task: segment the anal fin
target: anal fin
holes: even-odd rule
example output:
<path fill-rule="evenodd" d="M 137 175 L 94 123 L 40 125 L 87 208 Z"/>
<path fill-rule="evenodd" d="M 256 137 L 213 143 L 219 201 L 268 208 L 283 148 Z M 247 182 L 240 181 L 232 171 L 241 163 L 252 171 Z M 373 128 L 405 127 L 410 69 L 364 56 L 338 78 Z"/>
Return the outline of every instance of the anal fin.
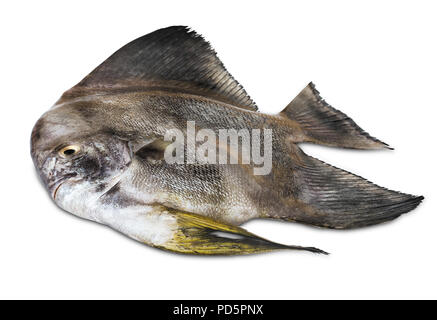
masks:
<path fill-rule="evenodd" d="M 288 216 L 273 216 L 279 218 L 301 222 L 317 226 L 338 229 L 346 229 L 363 227 L 373 225 L 392 220 L 416 208 L 424 198 L 423 196 L 415 196 L 398 192 L 381 187 L 363 178 L 325 163 L 304 153 L 299 147 L 293 146 L 294 159 L 290 163 L 290 171 L 293 175 L 294 182 L 298 187 L 293 196 L 292 207 Z"/>
<path fill-rule="evenodd" d="M 373 149 L 390 148 L 387 144 L 371 136 L 357 125 L 354 121 L 345 114 L 338 110 L 332 107 L 321 98 L 313 83 L 309 83 L 280 114 L 282 116 L 297 122 L 301 130 L 304 137 L 302 141 L 295 142 L 310 142 L 324 145 L 347 148 L 362 149 Z"/>

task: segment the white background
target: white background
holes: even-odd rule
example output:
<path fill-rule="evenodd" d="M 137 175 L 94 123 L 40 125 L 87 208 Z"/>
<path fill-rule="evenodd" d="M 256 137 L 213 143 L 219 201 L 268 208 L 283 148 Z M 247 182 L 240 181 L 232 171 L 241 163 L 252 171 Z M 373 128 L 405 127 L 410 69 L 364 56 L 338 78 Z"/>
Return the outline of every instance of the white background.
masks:
<path fill-rule="evenodd" d="M 437 4 L 425 1 L 302 1 L 298 3 L 273 1 L 161 1 L 133 1 L 76 1 L 67 3 L 35 1 L 2 2 L 0 12 L 1 149 L 0 298 L 74 298 L 213 299 L 370 298 L 436 298 L 437 278 L 436 236 L 437 220 L 435 184 L 437 167 L 435 158 L 437 59 Z M 322 95 L 330 104 L 346 113 L 368 132 L 393 146 L 395 151 L 352 151 L 305 145 L 307 153 L 389 188 L 427 197 L 418 209 L 392 222 L 371 228 L 351 231 L 324 230 L 286 222 L 252 221 L 244 226 L 251 231 L 278 242 L 317 246 L 332 253 L 328 256 L 297 252 L 280 252 L 255 256 L 214 258 L 183 256 L 167 253 L 139 244 L 103 226 L 77 218 L 56 207 L 37 178 L 29 153 L 30 132 L 34 123 L 61 95 L 121 46 L 142 35 L 170 25 L 189 25 L 209 39 L 228 69 L 256 101 L 262 112 L 277 113 L 310 81 L 314 81 Z"/>

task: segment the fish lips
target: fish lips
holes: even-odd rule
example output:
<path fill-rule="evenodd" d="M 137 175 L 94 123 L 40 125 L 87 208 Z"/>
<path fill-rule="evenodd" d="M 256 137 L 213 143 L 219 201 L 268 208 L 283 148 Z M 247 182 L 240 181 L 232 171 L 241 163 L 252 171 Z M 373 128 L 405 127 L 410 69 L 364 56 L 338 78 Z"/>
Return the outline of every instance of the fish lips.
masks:
<path fill-rule="evenodd" d="M 68 173 L 70 174 L 65 174 L 62 178 L 58 179 L 55 181 L 49 184 L 48 185 L 48 189 L 53 199 L 56 200 L 56 196 L 58 191 L 62 184 L 66 182 L 70 179 L 77 176 L 77 173 Z"/>

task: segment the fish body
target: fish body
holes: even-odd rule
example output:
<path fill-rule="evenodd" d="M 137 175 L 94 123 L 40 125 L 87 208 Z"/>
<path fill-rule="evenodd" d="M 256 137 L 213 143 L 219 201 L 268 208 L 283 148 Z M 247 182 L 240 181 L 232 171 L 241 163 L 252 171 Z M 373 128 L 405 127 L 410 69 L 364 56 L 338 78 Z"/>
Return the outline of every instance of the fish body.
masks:
<path fill-rule="evenodd" d="M 136 240 L 161 249 L 184 253 L 229 255 L 261 252 L 279 249 L 293 249 L 324 252 L 312 247 L 288 246 L 271 242 L 248 232 L 238 225 L 255 218 L 272 218 L 300 222 L 323 227 L 343 229 L 370 225 L 390 220 L 416 207 L 423 199 L 381 188 L 359 177 L 324 163 L 303 153 L 297 143 L 309 142 L 338 147 L 364 149 L 387 148 L 386 144 L 370 136 L 344 114 L 328 105 L 319 95 L 313 84 L 309 84 L 279 115 L 262 114 L 242 87 L 229 74 L 208 44 L 196 33 L 185 27 L 168 27 L 137 39 L 115 53 L 76 86 L 66 92 L 56 104 L 38 120 L 32 132 L 31 154 L 37 170 L 55 202 L 63 209 L 78 216 L 110 226 Z M 257 130 L 271 132 L 271 167 L 264 175 L 255 174 L 261 163 L 251 161 L 242 163 L 240 151 L 219 143 L 215 145 L 215 152 L 228 151 L 235 164 L 211 163 L 167 163 L 165 156 L 171 142 L 165 138 L 167 133 L 176 130 L 182 133 L 184 142 L 190 140 L 190 123 L 197 131 L 204 130 L 219 137 L 222 129 L 231 129 L 241 133 Z M 264 149 L 268 143 L 265 137 L 260 143 Z M 184 144 L 184 159 L 188 159 L 187 149 Z"/>

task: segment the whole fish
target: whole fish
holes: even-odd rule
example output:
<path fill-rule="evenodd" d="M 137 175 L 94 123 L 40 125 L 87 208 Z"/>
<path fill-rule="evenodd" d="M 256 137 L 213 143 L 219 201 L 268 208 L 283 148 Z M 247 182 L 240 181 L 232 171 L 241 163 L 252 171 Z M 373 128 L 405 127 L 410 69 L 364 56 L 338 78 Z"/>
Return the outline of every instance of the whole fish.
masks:
<path fill-rule="evenodd" d="M 259 237 L 238 226 L 254 218 L 269 218 L 300 222 L 321 227 L 340 229 L 362 227 L 391 220 L 415 208 L 423 198 L 388 190 L 350 173 L 329 165 L 305 154 L 296 143 L 308 142 L 336 147 L 362 149 L 389 148 L 386 144 L 370 136 L 348 117 L 324 102 L 311 82 L 280 114 L 270 115 L 261 113 L 241 85 L 229 74 L 208 43 L 194 31 L 180 25 L 158 30 L 135 40 L 117 51 L 74 87 L 64 93 L 54 106 L 39 119 L 32 130 L 31 153 L 36 169 L 57 205 L 77 216 L 104 224 L 150 246 L 181 253 L 223 255 L 255 253 L 281 249 L 294 249 L 325 253 L 317 248 L 282 245 Z M 253 169 L 260 165 L 254 162 L 231 164 L 194 162 L 181 164 L 166 162 L 166 151 L 173 142 L 166 139 L 166 133 L 176 129 L 188 139 L 188 123 L 193 123 L 196 129 L 207 129 L 218 134 L 221 129 L 271 129 L 271 169 L 265 174 L 256 174 Z M 217 144 L 217 150 L 229 149 L 230 157 L 239 158 L 231 147 Z M 261 148 L 269 143 L 265 137 L 260 143 Z M 184 160 L 188 152 L 184 144 Z"/>

